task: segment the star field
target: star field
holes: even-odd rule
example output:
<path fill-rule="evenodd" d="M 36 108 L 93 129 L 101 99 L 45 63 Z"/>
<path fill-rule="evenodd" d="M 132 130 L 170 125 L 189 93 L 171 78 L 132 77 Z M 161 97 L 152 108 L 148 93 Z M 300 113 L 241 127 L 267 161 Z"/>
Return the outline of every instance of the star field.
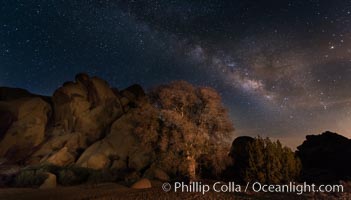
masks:
<path fill-rule="evenodd" d="M 72 79 L 77 72 L 84 72 L 102 77 L 115 87 L 123 88 L 135 83 L 151 88 L 159 84 L 181 79 L 186 80 L 194 84 L 214 87 L 222 95 L 224 103 L 229 110 L 236 130 L 236 135 L 262 135 L 280 139 L 285 143 L 293 147 L 300 144 L 306 134 L 316 134 L 326 130 L 330 130 L 351 137 L 351 3 L 345 0 L 335 1 L 312 0 L 306 1 L 232 1 L 166 1 L 154 0 L 142 1 L 106 0 L 64 1 L 66 0 L 34 1 L 15 0 L 0 3 L 0 85 L 25 88 L 35 93 L 49 95 L 64 82 Z"/>

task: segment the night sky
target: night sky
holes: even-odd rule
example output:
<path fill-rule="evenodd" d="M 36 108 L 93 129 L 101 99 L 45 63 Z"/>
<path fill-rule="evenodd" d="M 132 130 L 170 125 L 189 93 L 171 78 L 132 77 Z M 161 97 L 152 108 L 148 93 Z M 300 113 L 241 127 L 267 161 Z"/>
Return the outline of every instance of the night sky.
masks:
<path fill-rule="evenodd" d="M 228 108 L 236 129 L 235 135 L 267 136 L 279 139 L 289 146 L 294 147 L 302 142 L 306 134 L 317 134 L 327 130 L 333 131 L 351 137 L 351 1 L 338 0 L 332 1 L 305 0 L 285 1 L 224 0 L 178 1 L 164 1 L 150 0 L 146 1 L 90 0 L 6 0 L 0 2 L 0 85 L 5 86 L 25 88 L 34 93 L 50 95 L 65 81 L 73 80 L 76 73 L 83 72 L 98 76 L 106 80 L 113 86 L 121 89 L 137 82 L 147 89 L 174 80 L 185 80 L 197 85 L 214 87 L 222 96 L 224 104 Z"/>

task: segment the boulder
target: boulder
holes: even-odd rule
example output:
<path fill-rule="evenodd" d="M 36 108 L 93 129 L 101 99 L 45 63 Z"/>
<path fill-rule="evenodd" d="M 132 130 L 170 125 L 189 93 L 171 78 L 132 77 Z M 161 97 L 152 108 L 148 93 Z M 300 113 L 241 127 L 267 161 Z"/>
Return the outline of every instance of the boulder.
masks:
<path fill-rule="evenodd" d="M 170 181 L 170 178 L 166 172 L 159 168 L 154 166 L 150 167 L 144 174 L 144 177 L 147 178 L 155 180 L 159 180 L 163 182 L 167 182 Z"/>
<path fill-rule="evenodd" d="M 120 95 L 116 94 L 118 90 L 110 88 L 106 81 L 96 77 L 90 77 L 85 74 L 78 74 L 74 82 L 67 82 L 61 87 L 55 91 L 52 99 L 53 103 L 54 115 L 53 125 L 48 132 L 49 138 L 31 157 L 27 163 L 36 164 L 39 162 L 45 162 L 54 152 L 66 146 L 75 160 L 87 147 L 105 136 L 111 125 L 114 121 L 122 116 L 125 112 L 119 99 Z M 90 162 L 95 169 L 97 167 L 92 160 Z"/>
<path fill-rule="evenodd" d="M 110 165 L 110 161 L 108 157 L 105 155 L 101 153 L 99 154 L 95 154 L 90 157 L 87 162 L 87 166 L 88 168 L 97 169 L 102 169 L 106 168 Z"/>
<path fill-rule="evenodd" d="M 43 189 L 47 189 L 56 188 L 57 183 L 56 176 L 55 174 L 50 173 L 46 173 L 47 175 L 47 177 L 43 184 L 38 188 Z"/>
<path fill-rule="evenodd" d="M 254 141 L 254 138 L 247 136 L 240 136 L 235 139 L 232 144 L 229 155 L 233 158 L 234 161 L 246 158 L 248 157 L 248 148 L 250 143 Z"/>
<path fill-rule="evenodd" d="M 123 96 L 130 100 L 131 101 L 137 101 L 146 96 L 146 95 L 143 89 L 140 85 L 136 84 L 133 85 L 127 88 L 122 91 L 121 92 L 122 96 Z"/>
<path fill-rule="evenodd" d="M 111 162 L 109 159 L 109 155 L 112 155 L 114 151 L 113 147 L 111 147 L 103 138 L 103 140 L 96 142 L 87 148 L 79 158 L 76 163 L 76 165 L 83 167 L 91 168 L 96 169 L 102 169 L 108 167 L 109 163 Z M 103 163 L 96 163 L 99 161 L 103 161 Z"/>
<path fill-rule="evenodd" d="M 59 150 L 59 151 L 55 153 L 46 160 L 46 162 L 50 163 L 54 165 L 61 166 L 66 166 L 71 164 L 74 163 L 75 159 L 75 157 L 69 152 L 67 147 L 63 147 L 63 148 Z"/>
<path fill-rule="evenodd" d="M 125 161 L 121 160 L 114 160 L 111 166 L 111 169 L 117 169 L 115 170 L 123 169 L 127 169 L 127 165 Z"/>
<path fill-rule="evenodd" d="M 76 132 L 70 133 L 57 133 L 55 132 L 59 129 L 54 129 L 56 130 L 51 132 L 52 136 L 52 137 L 47 140 L 43 145 L 41 145 L 39 149 L 33 153 L 27 161 L 27 164 L 35 165 L 40 163 L 47 162 L 47 159 L 55 152 L 65 147 L 66 147 L 68 152 L 74 157 L 74 160 L 76 160 L 75 158 L 81 153 L 81 149 L 85 149 L 87 146 L 87 140 L 85 135 L 81 133 Z"/>
<path fill-rule="evenodd" d="M 166 172 L 158 168 L 157 167 L 154 171 L 154 178 L 161 181 L 166 182 L 170 181 L 170 178 Z"/>
<path fill-rule="evenodd" d="M 244 176 L 245 170 L 249 164 L 249 146 L 255 139 L 251 137 L 247 136 L 241 136 L 236 138 L 233 142 L 230 150 L 229 155 L 231 157 L 233 165 L 230 169 L 231 170 L 226 170 L 225 174 L 226 178 L 228 177 L 233 178 L 239 181 L 243 181 L 244 179 L 243 174 Z"/>
<path fill-rule="evenodd" d="M 349 158 L 351 157 L 351 140 L 345 137 L 338 134 L 327 131 L 319 135 L 308 135 L 302 145 L 298 146 L 297 154 L 300 158 L 302 163 L 302 178 L 307 181 L 312 182 L 318 182 L 325 183 L 336 182 L 340 180 L 351 180 L 351 162 Z"/>
<path fill-rule="evenodd" d="M 142 179 L 141 179 L 132 185 L 131 188 L 136 189 L 147 189 L 152 187 L 151 183 L 149 179 L 144 178 Z"/>
<path fill-rule="evenodd" d="M 33 97 L 36 96 L 32 94 L 26 90 L 18 88 L 0 87 L 0 101 L 8 101 L 17 99 L 27 97 Z"/>
<path fill-rule="evenodd" d="M 102 154 L 108 158 L 113 158 L 116 160 L 110 160 L 110 162 L 114 163 L 113 167 L 120 169 L 125 166 L 139 171 L 149 165 L 151 161 L 151 156 L 150 152 L 145 152 L 140 146 L 140 142 L 137 138 L 133 133 L 133 112 L 129 112 L 124 115 L 113 123 L 108 134 L 107 134 L 105 138 L 95 143 L 85 150 L 85 151 L 80 157 L 77 162 L 77 165 L 84 167 L 89 167 L 89 159 L 94 156 Z"/>
<path fill-rule="evenodd" d="M 25 90 L 9 88 L 0 88 L 0 157 L 6 157 L 12 161 L 30 164 L 50 163 L 61 166 L 73 164 L 77 159 L 77 165 L 95 169 L 110 168 L 144 170 L 150 163 L 150 153 L 140 148 L 140 142 L 133 132 L 133 110 L 145 96 L 144 90 L 138 85 L 133 85 L 121 91 L 115 88 L 111 88 L 107 82 L 97 77 L 91 77 L 83 73 L 77 75 L 74 81 L 67 82 L 55 91 L 52 98 L 32 94 Z"/>
<path fill-rule="evenodd" d="M 124 182 L 129 185 L 130 185 L 137 182 L 139 179 L 140 181 L 141 176 L 140 178 L 140 173 L 134 170 L 130 171 L 127 170 L 127 172 L 124 177 Z"/>
<path fill-rule="evenodd" d="M 16 116 L 9 111 L 5 110 L 0 110 L 0 140 L 2 139 L 9 128 L 11 127 L 12 123 L 16 121 Z"/>
<path fill-rule="evenodd" d="M 24 89 L 19 88 L 1 87 L 0 88 L 0 101 L 9 101 L 19 99 L 21 98 L 38 97 L 50 104 L 51 104 L 51 97 L 34 94 L 31 93 Z"/>
<path fill-rule="evenodd" d="M 48 121 L 48 117 L 51 113 L 51 109 L 50 105 L 39 97 L 35 97 L 31 98 L 22 98 L 14 100 L 8 101 L 0 101 L 0 107 L 1 113 L 6 113 L 7 117 L 5 115 L 6 122 L 3 130 L 6 129 L 6 133 L 3 133 L 2 139 L 0 142 L 0 157 L 5 157 L 11 160 L 16 161 L 26 158 L 34 149 L 36 147 L 43 142 L 45 138 L 45 134 L 46 126 Z"/>
<path fill-rule="evenodd" d="M 55 127 L 62 127 L 67 132 L 80 132 L 86 134 L 91 142 L 93 142 L 100 137 L 106 127 L 123 114 L 123 110 L 118 98 L 105 80 L 95 77 L 90 78 L 87 74 L 78 74 L 76 77 L 76 82 L 68 82 L 54 92 L 53 99 L 53 104 L 55 112 Z"/>

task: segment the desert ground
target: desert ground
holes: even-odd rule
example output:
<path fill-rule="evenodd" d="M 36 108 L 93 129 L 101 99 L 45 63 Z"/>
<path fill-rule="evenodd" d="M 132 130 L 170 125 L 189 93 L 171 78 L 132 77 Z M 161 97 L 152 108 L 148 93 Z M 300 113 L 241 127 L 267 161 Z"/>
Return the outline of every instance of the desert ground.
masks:
<path fill-rule="evenodd" d="M 104 183 L 106 184 L 92 185 L 84 185 L 68 187 L 58 187 L 54 189 L 45 189 L 11 188 L 6 189 L 4 188 L 0 189 L 0 199 L 13 200 L 39 200 L 44 199 L 57 200 L 61 199 L 70 200 L 112 200 L 119 199 L 124 200 L 128 199 L 141 200 L 147 200 L 162 199 L 166 200 L 177 199 L 185 200 L 196 199 L 219 199 L 223 200 L 228 199 L 242 200 L 257 199 L 281 200 L 282 199 L 287 200 L 298 199 L 296 200 L 305 199 L 349 199 L 350 196 L 317 195 L 309 194 L 300 195 L 292 194 L 274 194 L 252 193 L 218 193 L 210 192 L 204 195 L 200 193 L 186 193 L 164 192 L 161 188 L 161 184 L 153 184 L 153 188 L 149 189 L 131 189 L 122 185 L 114 183 Z"/>

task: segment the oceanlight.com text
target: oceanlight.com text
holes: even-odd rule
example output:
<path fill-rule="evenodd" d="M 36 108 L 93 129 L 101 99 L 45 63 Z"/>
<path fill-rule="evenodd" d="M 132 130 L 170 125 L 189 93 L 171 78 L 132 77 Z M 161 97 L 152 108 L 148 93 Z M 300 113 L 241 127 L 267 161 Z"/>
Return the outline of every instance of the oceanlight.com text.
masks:
<path fill-rule="evenodd" d="M 226 182 L 228 183 L 221 182 L 217 182 L 213 184 L 207 184 L 200 182 L 192 182 L 188 183 L 182 182 L 176 182 L 172 183 L 163 183 L 162 188 L 166 193 L 171 191 L 176 192 L 190 192 L 206 194 L 207 192 L 228 193 L 237 193 L 251 191 L 255 192 L 272 193 L 294 193 L 300 195 L 304 193 L 315 192 L 329 193 L 342 192 L 344 191 L 343 185 L 318 185 L 314 184 L 300 183 L 290 182 L 286 184 L 263 184 L 259 182 L 255 182 L 251 183 L 249 182 L 245 185 L 240 185 L 233 182 Z"/>

